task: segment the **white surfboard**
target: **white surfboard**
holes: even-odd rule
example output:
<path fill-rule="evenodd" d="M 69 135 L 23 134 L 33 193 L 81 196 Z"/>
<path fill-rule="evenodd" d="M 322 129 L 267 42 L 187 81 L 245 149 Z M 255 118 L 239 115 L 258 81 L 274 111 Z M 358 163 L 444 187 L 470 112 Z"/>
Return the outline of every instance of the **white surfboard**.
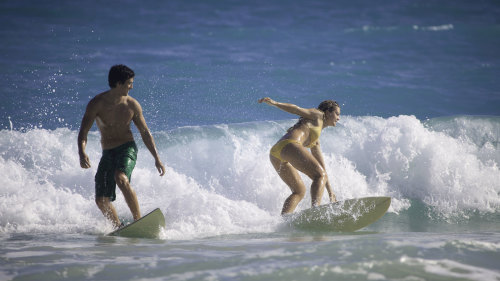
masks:
<path fill-rule="evenodd" d="M 156 209 L 144 216 L 139 219 L 108 234 L 108 235 L 113 236 L 119 236 L 139 238 L 157 238 L 160 232 L 162 227 L 165 227 L 165 219 L 163 214 L 159 208 Z"/>
<path fill-rule="evenodd" d="M 344 232 L 352 232 L 367 226 L 381 218 L 389 208 L 391 201 L 391 197 L 366 197 L 364 198 L 351 199 L 323 205 L 304 210 L 287 216 L 285 219 L 290 225 L 296 228 L 311 230 L 320 230 Z"/>

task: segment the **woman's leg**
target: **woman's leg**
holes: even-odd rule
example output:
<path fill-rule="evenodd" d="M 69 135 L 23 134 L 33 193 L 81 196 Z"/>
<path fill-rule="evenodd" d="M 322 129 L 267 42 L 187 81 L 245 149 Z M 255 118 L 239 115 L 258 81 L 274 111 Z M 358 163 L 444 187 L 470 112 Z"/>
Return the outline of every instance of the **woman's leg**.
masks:
<path fill-rule="evenodd" d="M 271 163 L 279 175 L 282 180 L 288 185 L 292 192 L 292 193 L 284 202 L 281 214 L 285 214 L 293 212 L 298 204 L 303 198 L 305 196 L 306 188 L 296 169 L 293 166 L 286 162 L 283 162 L 270 154 Z"/>
<path fill-rule="evenodd" d="M 320 205 L 325 186 L 327 179 L 326 173 L 314 156 L 304 147 L 301 144 L 291 143 L 284 147 L 281 153 L 281 158 L 286 161 L 297 170 L 302 172 L 308 176 L 312 180 L 311 189 L 311 202 L 312 206 L 316 206 Z"/>

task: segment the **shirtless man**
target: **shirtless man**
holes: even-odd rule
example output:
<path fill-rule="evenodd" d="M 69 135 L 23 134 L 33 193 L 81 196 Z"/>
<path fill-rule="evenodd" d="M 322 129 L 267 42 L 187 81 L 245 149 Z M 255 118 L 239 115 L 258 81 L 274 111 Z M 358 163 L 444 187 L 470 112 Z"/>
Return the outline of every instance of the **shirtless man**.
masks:
<path fill-rule="evenodd" d="M 140 104 L 127 94 L 133 88 L 134 72 L 125 65 L 114 65 L 109 72 L 108 81 L 111 89 L 96 96 L 89 102 L 82 120 L 78 138 L 78 148 L 81 167 L 86 169 L 91 167 L 89 158 L 85 151 L 88 133 L 95 120 L 101 134 L 101 144 L 103 152 L 95 178 L 96 203 L 106 218 L 110 220 L 116 228 L 121 225 L 116 211 L 111 202 L 116 199 L 115 190 L 117 184 L 123 194 L 135 221 L 141 217 L 137 196 L 130 184 L 130 179 L 137 157 L 137 148 L 129 125 L 133 121 L 141 135 L 143 141 L 155 160 L 155 166 L 162 177 L 165 173 L 165 168 L 160 159 L 152 136 L 145 122 Z"/>

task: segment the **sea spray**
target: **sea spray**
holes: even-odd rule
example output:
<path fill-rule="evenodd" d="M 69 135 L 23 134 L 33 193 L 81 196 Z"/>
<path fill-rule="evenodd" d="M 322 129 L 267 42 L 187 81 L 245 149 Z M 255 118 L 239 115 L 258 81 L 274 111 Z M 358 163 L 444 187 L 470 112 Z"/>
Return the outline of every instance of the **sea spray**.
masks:
<path fill-rule="evenodd" d="M 460 122 L 462 117 L 443 122 L 430 120 L 423 122 L 412 116 L 400 116 L 387 118 L 343 116 L 337 127 L 326 128 L 321 135 L 321 146 L 325 159 L 326 169 L 338 200 L 370 196 L 392 196 L 390 215 L 406 214 L 414 205 L 423 204 L 428 221 L 444 219 L 451 223 L 456 216 L 486 215 L 499 213 L 500 176 L 497 144 L 500 121 L 494 118 L 467 117 L 471 122 Z M 276 231 L 281 225 L 279 214 L 283 202 L 290 192 L 271 166 L 268 154 L 270 148 L 296 120 L 283 120 L 209 126 L 194 126 L 153 133 L 161 156 L 167 169 L 166 176 L 160 177 L 155 168 L 153 159 L 138 135 L 139 157 L 131 183 L 137 193 L 143 214 L 159 206 L 164 211 L 168 226 L 163 238 L 174 239 L 203 237 L 217 235 Z M 94 175 L 101 153 L 98 133 L 94 131 L 90 133 L 87 149 L 92 165 L 90 169 L 80 169 L 76 145 L 77 132 L 66 129 L 47 130 L 35 129 L 23 132 L 6 130 L 0 131 L 0 163 L 2 171 L 0 205 L 0 229 L 4 232 L 29 231 L 85 232 L 107 233 L 111 226 L 105 221 L 94 203 Z M 127 219 L 132 217 L 122 196 L 119 191 L 115 205 L 121 217 Z M 310 194 L 296 208 L 302 210 L 310 207 Z M 467 124 L 481 125 L 483 132 L 471 129 Z M 310 186 L 311 180 L 302 175 L 305 185 Z M 329 202 L 325 193 L 323 203 Z"/>

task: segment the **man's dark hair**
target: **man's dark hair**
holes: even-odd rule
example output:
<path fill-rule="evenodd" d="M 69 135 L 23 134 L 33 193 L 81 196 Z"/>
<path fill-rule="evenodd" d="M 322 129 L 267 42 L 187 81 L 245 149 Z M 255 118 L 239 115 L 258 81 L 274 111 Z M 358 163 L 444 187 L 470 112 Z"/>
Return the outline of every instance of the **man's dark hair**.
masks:
<path fill-rule="evenodd" d="M 111 88 L 115 88 L 116 87 L 118 82 L 122 84 L 127 80 L 134 77 L 135 75 L 134 71 L 128 67 L 124 65 L 120 64 L 121 65 L 116 65 L 112 66 L 109 72 L 108 79 L 108 83 Z"/>

